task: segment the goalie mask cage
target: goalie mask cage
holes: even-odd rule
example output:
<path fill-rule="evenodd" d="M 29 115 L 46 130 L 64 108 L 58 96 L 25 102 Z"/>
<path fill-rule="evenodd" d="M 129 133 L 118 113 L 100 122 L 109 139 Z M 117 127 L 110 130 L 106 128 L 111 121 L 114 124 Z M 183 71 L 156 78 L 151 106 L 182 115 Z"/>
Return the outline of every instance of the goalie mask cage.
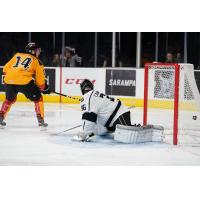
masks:
<path fill-rule="evenodd" d="M 194 68 L 192 64 L 178 64 L 149 63 L 145 64 L 144 77 L 144 91 L 143 124 L 155 124 L 164 126 L 165 130 L 165 138 L 171 141 L 172 139 L 174 145 L 181 144 L 200 144 L 200 98 L 199 91 L 196 84 L 194 73 Z"/>

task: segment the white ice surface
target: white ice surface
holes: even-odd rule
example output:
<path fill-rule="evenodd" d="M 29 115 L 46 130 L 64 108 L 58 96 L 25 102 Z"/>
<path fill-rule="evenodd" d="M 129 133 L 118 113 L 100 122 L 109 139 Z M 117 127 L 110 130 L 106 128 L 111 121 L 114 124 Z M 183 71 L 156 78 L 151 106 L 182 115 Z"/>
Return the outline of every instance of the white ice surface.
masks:
<path fill-rule="evenodd" d="M 149 143 L 137 145 L 128 145 L 115 142 L 110 137 L 97 137 L 95 141 L 90 143 L 81 143 L 71 141 L 72 135 L 80 131 L 80 128 L 58 135 L 53 134 L 81 124 L 81 113 L 77 105 L 59 104 L 49 104 L 45 103 L 45 109 L 46 121 L 49 125 L 48 130 L 45 132 L 39 130 L 35 116 L 34 107 L 32 103 L 20 103 L 16 102 L 13 106 L 6 119 L 7 125 L 5 129 L 0 129 L 0 165 L 65 165 L 69 166 L 74 165 L 126 165 L 200 165 L 200 145 L 192 146 L 186 145 L 176 146 L 166 143 Z M 141 109 L 132 109 L 135 121 L 132 122 L 141 122 Z"/>

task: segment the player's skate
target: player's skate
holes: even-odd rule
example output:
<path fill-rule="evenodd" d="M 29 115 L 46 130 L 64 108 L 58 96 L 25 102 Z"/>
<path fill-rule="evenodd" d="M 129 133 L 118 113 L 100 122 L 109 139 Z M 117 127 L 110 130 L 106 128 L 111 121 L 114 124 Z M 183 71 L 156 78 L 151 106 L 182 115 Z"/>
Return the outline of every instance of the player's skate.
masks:
<path fill-rule="evenodd" d="M 44 122 L 44 119 L 39 115 L 37 115 L 38 125 L 41 129 L 41 131 L 46 130 L 48 126 L 48 124 Z"/>
<path fill-rule="evenodd" d="M 0 115 L 0 128 L 3 129 L 6 125 L 7 124 L 3 121 L 4 119 L 2 115 Z"/>

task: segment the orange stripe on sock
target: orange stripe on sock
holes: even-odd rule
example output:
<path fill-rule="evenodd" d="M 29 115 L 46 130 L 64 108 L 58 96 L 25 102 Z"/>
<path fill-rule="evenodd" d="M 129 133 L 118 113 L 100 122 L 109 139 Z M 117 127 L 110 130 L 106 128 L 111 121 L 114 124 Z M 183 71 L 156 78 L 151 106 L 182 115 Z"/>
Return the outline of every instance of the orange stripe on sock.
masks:
<path fill-rule="evenodd" d="M 44 117 L 44 104 L 42 96 L 39 100 L 40 101 L 36 101 L 34 102 L 35 104 L 35 111 L 37 115 L 39 114 L 43 119 Z"/>
<path fill-rule="evenodd" d="M 12 101 L 10 101 L 6 99 L 3 103 L 1 109 L 1 111 L 0 112 L 3 113 L 3 117 L 5 118 L 8 112 L 9 112 L 12 105 L 13 104 L 16 102 L 16 98 Z"/>

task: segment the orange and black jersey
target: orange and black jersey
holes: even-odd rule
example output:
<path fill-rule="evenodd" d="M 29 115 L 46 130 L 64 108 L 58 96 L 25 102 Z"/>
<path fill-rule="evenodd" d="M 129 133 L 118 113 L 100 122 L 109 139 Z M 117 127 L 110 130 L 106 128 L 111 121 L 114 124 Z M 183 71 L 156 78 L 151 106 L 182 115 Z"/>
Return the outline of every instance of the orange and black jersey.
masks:
<path fill-rule="evenodd" d="M 32 55 L 27 53 L 16 53 L 9 62 L 7 62 L 3 69 L 3 74 L 4 72 L 5 76 L 4 80 L 6 84 L 22 85 L 26 85 L 27 84 L 33 79 L 35 79 L 35 84 L 41 88 L 42 89 L 44 88 L 45 82 L 45 76 L 44 67 L 42 63 L 41 63 L 39 59 Z"/>

